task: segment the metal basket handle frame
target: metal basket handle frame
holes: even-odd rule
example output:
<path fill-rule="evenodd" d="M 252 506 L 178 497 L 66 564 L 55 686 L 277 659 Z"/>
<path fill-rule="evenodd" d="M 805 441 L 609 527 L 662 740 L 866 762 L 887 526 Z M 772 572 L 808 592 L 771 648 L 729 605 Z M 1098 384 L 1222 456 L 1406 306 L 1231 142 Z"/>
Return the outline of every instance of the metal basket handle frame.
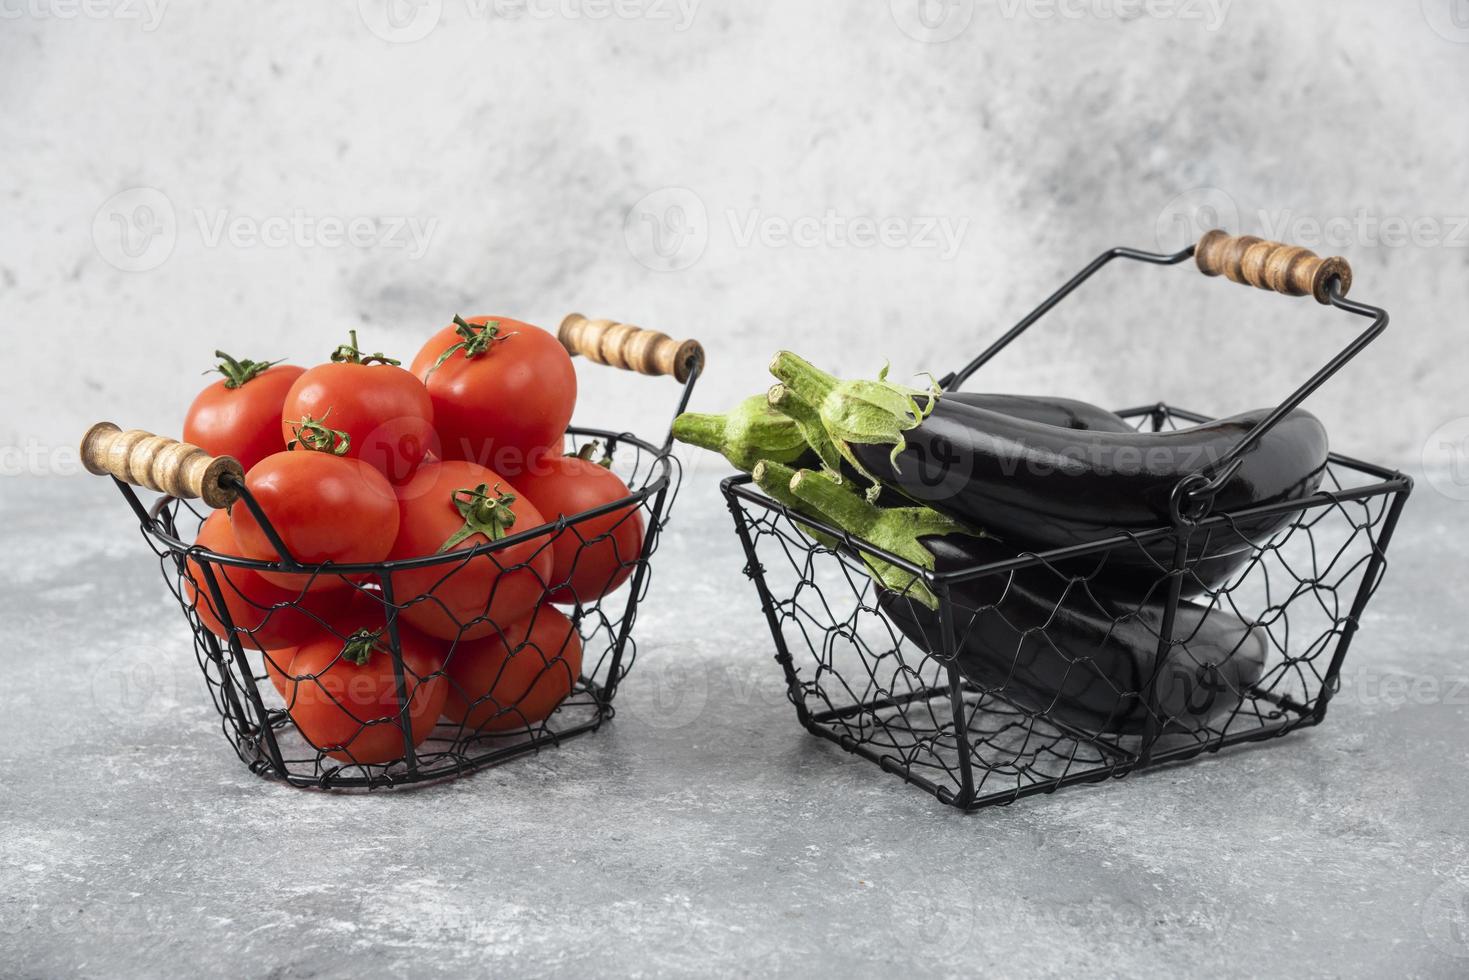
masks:
<path fill-rule="evenodd" d="M 140 430 L 122 430 L 111 422 L 93 424 L 81 441 L 80 454 L 84 467 L 93 474 L 110 476 L 136 514 L 145 533 L 159 524 L 135 493 L 135 484 L 181 499 L 200 499 L 214 509 L 242 500 L 259 523 L 280 558 L 280 568 L 288 573 L 307 569 L 294 558 L 245 483 L 242 466 L 230 456 L 210 457 L 200 448 Z M 570 354 L 587 356 L 589 360 L 644 374 L 672 376 L 683 384 L 674 419 L 686 409 L 706 358 L 701 344 L 693 340 L 678 342 L 661 333 L 606 320 L 590 320 L 576 313 L 564 318 L 557 336 Z M 220 671 L 225 702 L 238 732 L 248 739 L 262 738 L 271 768 L 284 780 L 292 781 L 241 642 L 211 560 L 198 562 L 215 610 L 227 632 L 232 659 L 260 726 L 253 725 L 232 683 L 224 682 L 229 673 L 218 637 L 205 629 L 207 653 Z M 667 471 L 659 481 L 647 534 L 633 574 L 608 669 L 607 680 L 600 691 L 592 691 L 599 705 L 598 718 L 577 728 L 597 727 L 620 679 L 621 663 L 673 480 Z M 394 668 L 399 726 L 404 738 L 404 763 L 412 774 L 418 768 L 411 723 L 411 702 L 399 633 L 391 573 L 395 568 L 431 563 L 441 555 L 374 566 L 385 608 L 385 626 Z M 646 499 L 647 491 L 550 523 L 555 531 Z M 543 526 L 450 557 L 461 560 L 547 533 Z M 673 442 L 671 421 L 659 454 L 667 458 Z M 223 564 L 253 564 L 199 550 Z M 350 572 L 355 566 L 329 566 L 331 572 Z M 175 558 L 182 575 L 184 556 L 175 549 Z M 616 436 L 604 432 L 611 448 Z"/>
<path fill-rule="evenodd" d="M 1249 236 L 1232 236 L 1218 228 L 1204 234 L 1197 243 L 1175 253 L 1155 253 L 1118 246 L 1101 254 L 963 368 L 938 382 L 946 391 L 957 388 L 1100 269 L 1118 257 L 1168 267 L 1195 257 L 1197 268 L 1206 276 L 1223 275 L 1231 281 L 1292 296 L 1310 295 L 1320 302 L 1373 322 L 1279 404 L 1222 457 L 1181 478 L 1170 495 L 1170 516 L 1176 531 L 1175 547 L 1165 608 L 1153 668 L 1147 684 L 1148 714 L 1137 766 L 1150 765 L 1158 735 L 1158 680 L 1174 641 L 1174 626 L 1180 598 L 1189 529 L 1209 515 L 1218 492 L 1239 467 L 1244 453 L 1382 333 L 1390 320 L 1385 309 L 1345 299 L 1353 281 L 1350 266 L 1342 257 L 1321 258 L 1307 249 Z M 1376 553 L 1354 607 L 1361 606 L 1381 555 Z M 946 616 L 943 624 L 945 651 L 953 651 L 952 625 Z M 971 785 L 966 758 L 962 764 L 965 788 Z M 1332 664 L 1339 664 L 1343 649 L 1339 649 Z M 947 587 L 940 598 L 948 606 Z"/>
<path fill-rule="evenodd" d="M 944 390 L 955 390 L 1104 266 L 1118 258 L 1171 267 L 1193 257 L 1204 276 L 1223 275 L 1232 281 L 1292 296 L 1312 295 L 1317 301 L 1355 315 L 1370 318 L 1373 322 L 1284 400 L 1219 459 L 1182 478 L 1169 497 L 1174 525 L 1193 525 L 1209 515 L 1217 493 L 1240 466 L 1244 454 L 1385 330 L 1390 318 L 1384 309 L 1346 299 L 1352 284 L 1352 269 L 1341 257 L 1322 258 L 1307 249 L 1247 236 L 1232 236 L 1218 229 L 1207 232 L 1197 243 L 1175 253 L 1155 253 L 1117 246 L 1101 254 L 964 367 L 938 380 Z"/>

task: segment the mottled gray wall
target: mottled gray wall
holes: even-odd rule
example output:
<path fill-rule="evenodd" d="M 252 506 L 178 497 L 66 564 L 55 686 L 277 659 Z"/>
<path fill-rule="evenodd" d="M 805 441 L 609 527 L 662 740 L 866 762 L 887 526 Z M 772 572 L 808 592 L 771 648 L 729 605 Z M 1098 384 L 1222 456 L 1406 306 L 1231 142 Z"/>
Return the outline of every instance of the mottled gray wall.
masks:
<path fill-rule="evenodd" d="M 842 372 L 873 372 L 889 357 L 898 376 L 954 367 L 1105 246 L 1176 246 L 1208 224 L 1306 239 L 1327 226 L 1357 269 L 1357 295 L 1394 311 L 1389 335 L 1313 401 L 1342 450 L 1412 464 L 1441 423 L 1469 414 L 1462 329 L 1469 292 L 1469 0 L 936 0 L 932 1 L 424 0 L 188 4 L 151 0 L 0 0 L 0 156 L 3 178 L 0 280 L 6 468 L 65 468 L 64 450 L 94 417 L 174 432 L 215 346 L 255 357 L 322 356 L 354 325 L 371 347 L 410 353 L 452 313 L 501 312 L 552 326 L 569 310 L 623 318 L 706 341 L 712 362 L 697 403 L 709 408 L 765 387 L 768 356 L 786 345 Z M 1216 413 L 1252 408 L 1282 395 L 1355 326 L 1311 304 L 1204 280 L 1186 270 L 1116 267 L 976 381 L 976 387 L 1064 392 L 1112 404 L 1165 398 Z M 672 386 L 586 368 L 583 420 L 657 429 Z"/>

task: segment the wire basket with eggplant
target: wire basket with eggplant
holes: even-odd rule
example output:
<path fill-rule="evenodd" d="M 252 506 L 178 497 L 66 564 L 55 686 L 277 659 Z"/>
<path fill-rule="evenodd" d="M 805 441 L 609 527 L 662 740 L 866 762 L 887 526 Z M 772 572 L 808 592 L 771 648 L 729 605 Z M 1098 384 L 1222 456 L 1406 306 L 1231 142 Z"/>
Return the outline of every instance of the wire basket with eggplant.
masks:
<path fill-rule="evenodd" d="M 721 484 L 799 721 L 808 730 L 967 811 L 1278 736 L 1321 722 L 1337 686 L 1342 663 L 1385 567 L 1385 554 L 1412 482 L 1399 472 L 1330 452 L 1324 427 L 1301 403 L 1386 329 L 1386 312 L 1346 298 L 1352 273 L 1345 260 L 1218 230 L 1172 255 L 1117 248 L 1105 252 L 962 369 L 919 389 L 878 380 L 842 381 L 785 351 L 770 366 L 779 384 L 723 416 L 685 414 L 674 425 L 679 439 L 720 451 L 744 472 Z M 1277 407 L 1216 420 L 1159 402 L 1113 413 L 1072 399 L 965 392 L 961 386 L 1102 267 L 1119 258 L 1168 267 L 1192 259 L 1204 274 L 1316 301 L 1372 323 Z"/>

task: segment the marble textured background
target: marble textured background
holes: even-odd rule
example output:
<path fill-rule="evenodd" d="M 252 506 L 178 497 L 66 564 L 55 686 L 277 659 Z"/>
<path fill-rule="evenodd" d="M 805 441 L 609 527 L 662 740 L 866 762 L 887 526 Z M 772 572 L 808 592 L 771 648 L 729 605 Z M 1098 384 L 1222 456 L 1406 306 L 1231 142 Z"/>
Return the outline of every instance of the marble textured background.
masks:
<path fill-rule="evenodd" d="M 769 354 L 788 345 L 841 372 L 874 372 L 890 357 L 897 377 L 954 368 L 1107 245 L 1176 246 L 1211 224 L 1305 240 L 1326 225 L 1357 270 L 1357 296 L 1388 306 L 1396 320 L 1384 340 L 1313 401 L 1340 449 L 1391 462 L 1416 462 L 1434 429 L 1469 412 L 1460 333 L 1469 295 L 1469 5 L 1462 0 L 1231 3 L 1226 0 L 950 0 L 725 2 L 702 0 L 344 0 L 329 3 L 175 4 L 162 0 L 5 0 L 0 9 L 0 113 L 4 230 L 0 240 L 0 316 L 9 356 L 0 363 L 7 408 L 0 426 L 8 471 L 64 471 L 77 433 L 97 417 L 174 433 L 216 345 L 246 356 L 315 360 L 357 326 L 367 344 L 405 357 L 454 312 L 505 312 L 552 327 L 571 309 L 702 338 L 712 359 L 697 405 L 710 409 L 766 386 Z M 1356 325 L 1313 305 L 1204 280 L 1188 271 L 1124 266 L 1112 270 L 973 382 L 976 388 L 1064 392 L 1112 405 L 1162 398 L 1217 414 L 1253 408 L 1280 397 Z M 587 368 L 581 420 L 656 432 L 671 389 Z"/>

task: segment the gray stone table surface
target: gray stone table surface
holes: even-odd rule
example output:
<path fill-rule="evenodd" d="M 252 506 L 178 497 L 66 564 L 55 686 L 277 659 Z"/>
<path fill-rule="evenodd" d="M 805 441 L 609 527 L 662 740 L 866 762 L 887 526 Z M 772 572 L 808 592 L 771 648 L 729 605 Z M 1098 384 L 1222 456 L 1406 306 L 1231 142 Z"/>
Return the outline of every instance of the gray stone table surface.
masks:
<path fill-rule="evenodd" d="M 1130 975 L 1462 976 L 1469 972 L 1469 779 L 1462 600 L 1468 586 L 1463 505 L 1420 485 L 1405 514 L 1385 584 L 1369 610 L 1345 672 L 1352 681 L 1322 727 L 1265 745 L 965 816 L 798 728 L 712 474 L 703 464 L 679 501 L 642 619 L 640 659 L 620 692 L 617 717 L 597 735 L 439 787 L 351 796 L 291 789 L 249 775 L 224 741 L 195 667 L 184 624 L 120 499 L 97 479 L 6 479 L 0 487 L 0 677 L 0 975 L 318 976 L 495 973 L 518 976 L 866 973 L 902 967 L 924 974 L 1033 976 Z"/>

